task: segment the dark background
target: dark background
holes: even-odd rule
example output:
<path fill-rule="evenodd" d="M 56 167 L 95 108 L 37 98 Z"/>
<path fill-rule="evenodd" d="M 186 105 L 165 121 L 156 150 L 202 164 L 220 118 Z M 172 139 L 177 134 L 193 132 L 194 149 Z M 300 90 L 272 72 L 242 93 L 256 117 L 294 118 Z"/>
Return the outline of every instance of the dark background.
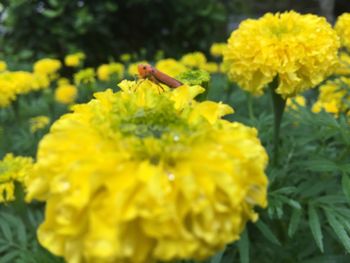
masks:
<path fill-rule="evenodd" d="M 0 0 L 0 57 L 10 58 L 15 61 L 31 61 L 45 56 L 61 58 L 70 52 L 82 51 L 87 54 L 88 64 L 95 65 L 107 60 L 116 59 L 123 53 L 130 53 L 137 54 L 138 59 L 151 59 L 157 51 L 163 50 L 166 57 L 177 57 L 186 52 L 198 50 L 207 52 L 213 42 L 225 41 L 233 29 L 238 26 L 241 20 L 250 17 L 258 17 L 267 12 L 275 12 L 293 9 L 302 13 L 313 13 L 325 15 L 333 23 L 336 16 L 346 11 L 350 12 L 350 4 L 348 0 L 267 0 L 263 1 L 253 0 L 78 0 Z M 324 2 L 321 9 L 320 1 Z"/>

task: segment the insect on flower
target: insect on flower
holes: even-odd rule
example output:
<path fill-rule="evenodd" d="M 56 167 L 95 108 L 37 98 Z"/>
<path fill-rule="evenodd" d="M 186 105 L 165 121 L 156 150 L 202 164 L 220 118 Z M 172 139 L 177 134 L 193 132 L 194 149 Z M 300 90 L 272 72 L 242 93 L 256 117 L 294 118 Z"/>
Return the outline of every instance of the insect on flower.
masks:
<path fill-rule="evenodd" d="M 148 79 L 157 84 L 161 83 L 166 85 L 170 87 L 171 88 L 176 88 L 184 84 L 175 79 L 160 71 L 148 64 L 139 64 L 138 67 L 139 76 L 144 79 Z"/>

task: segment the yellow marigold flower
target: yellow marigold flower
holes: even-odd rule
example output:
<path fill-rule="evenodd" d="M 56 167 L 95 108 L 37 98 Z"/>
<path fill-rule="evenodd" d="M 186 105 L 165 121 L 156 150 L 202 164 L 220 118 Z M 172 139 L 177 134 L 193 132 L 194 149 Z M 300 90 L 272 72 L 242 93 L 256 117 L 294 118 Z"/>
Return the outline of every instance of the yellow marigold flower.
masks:
<path fill-rule="evenodd" d="M 227 43 L 213 43 L 210 49 L 210 52 L 212 56 L 217 57 L 222 57 L 224 52 L 227 47 Z"/>
<path fill-rule="evenodd" d="M 340 38 L 342 46 L 346 47 L 350 52 L 350 13 L 345 13 L 338 17 L 338 18 L 334 27 Z"/>
<path fill-rule="evenodd" d="M 79 53 L 70 54 L 65 57 L 64 61 L 66 66 L 73 67 L 78 67 L 82 62 L 85 58 L 85 54 L 81 52 L 77 52 Z"/>
<path fill-rule="evenodd" d="M 57 81 L 57 85 L 59 86 L 66 85 L 70 84 L 70 80 L 67 78 L 59 78 Z"/>
<path fill-rule="evenodd" d="M 264 89 L 277 76 L 279 84 L 276 92 L 286 98 L 293 96 L 317 85 L 327 76 L 331 73 L 337 63 L 337 51 L 339 47 L 339 41 L 335 32 L 323 17 L 319 17 L 312 14 L 302 15 L 290 10 L 289 12 L 273 14 L 269 13 L 257 20 L 249 19 L 242 22 L 237 30 L 233 32 L 228 40 L 228 47 L 224 53 L 224 61 L 230 64 L 228 75 L 232 80 L 237 82 L 243 89 L 258 95 L 262 94 Z"/>
<path fill-rule="evenodd" d="M 167 58 L 169 59 L 163 59 L 158 61 L 155 66 L 157 69 L 172 77 L 175 77 L 188 70 L 188 69 L 186 66 L 172 58 Z"/>
<path fill-rule="evenodd" d="M 35 132 L 44 128 L 50 123 L 50 118 L 46 116 L 36 116 L 38 117 L 34 117 L 29 120 L 30 125 L 30 129 L 32 133 L 36 133 Z"/>
<path fill-rule="evenodd" d="M 81 70 L 74 74 L 74 81 L 76 85 L 78 85 L 82 83 L 84 84 L 93 83 L 95 82 L 95 72 L 93 68 L 88 68 Z"/>
<path fill-rule="evenodd" d="M 55 91 L 55 100 L 60 103 L 65 104 L 70 104 L 74 103 L 76 98 L 78 94 L 78 91 L 75 85 L 66 84 L 64 85 L 58 86 L 56 90 Z"/>
<path fill-rule="evenodd" d="M 138 65 L 141 64 L 148 64 L 148 62 L 146 61 L 140 61 L 133 63 L 129 65 L 128 70 L 128 75 L 131 76 L 138 76 Z"/>
<path fill-rule="evenodd" d="M 17 93 L 16 91 L 16 87 L 14 83 L 7 78 L 7 74 L 0 74 L 0 108 L 3 108 L 9 106 L 13 100 L 14 101 L 16 98 Z"/>
<path fill-rule="evenodd" d="M 5 61 L 0 60 L 0 72 L 3 71 L 5 71 L 7 69 L 7 65 Z"/>
<path fill-rule="evenodd" d="M 35 62 L 34 67 L 34 73 L 42 75 L 49 77 L 50 80 L 57 78 L 58 75 L 57 72 L 61 67 L 62 65 L 60 61 L 56 59 L 52 59 L 46 58 Z"/>
<path fill-rule="evenodd" d="M 304 96 L 298 95 L 296 97 L 292 98 L 288 98 L 286 102 L 288 108 L 290 108 L 294 110 L 297 110 L 299 105 L 304 107 L 306 105 L 306 101 Z"/>
<path fill-rule="evenodd" d="M 207 101 L 199 103 L 192 99 L 205 89 L 201 87 L 184 85 L 172 91 L 161 91 L 157 85 L 149 80 L 139 81 L 123 81 L 120 85 L 122 91 L 114 93 L 110 90 L 94 94 L 96 98 L 89 103 L 73 106 L 73 113 L 67 114 L 54 123 L 49 134 L 44 137 L 39 146 L 35 171 L 28 181 L 28 200 L 36 199 L 46 201 L 45 220 L 38 230 L 38 237 L 41 244 L 57 255 L 63 256 L 67 262 L 132 263 L 145 263 L 190 258 L 203 259 L 222 249 L 227 243 L 238 239 L 248 220 L 258 220 L 253 208 L 257 205 L 266 207 L 267 178 L 264 172 L 267 162 L 267 155 L 258 138 L 256 129 L 221 119 L 223 115 L 231 113 L 233 109 L 226 105 Z"/>
<path fill-rule="evenodd" d="M 98 67 L 97 71 L 97 75 L 100 81 L 106 81 L 110 80 L 111 76 L 113 75 L 117 77 L 117 79 L 121 79 L 123 77 L 125 68 L 124 69 L 124 65 L 120 63 L 112 63 L 108 64 L 104 64 Z"/>
<path fill-rule="evenodd" d="M 194 53 L 190 53 L 183 55 L 180 61 L 180 62 L 189 67 L 194 68 L 199 68 L 204 64 L 208 61 L 207 60 L 205 56 L 202 52 L 192 52 Z"/>
<path fill-rule="evenodd" d="M 11 154 L 7 154 L 4 159 L 0 161 L 0 203 L 14 200 L 14 189 L 15 191 L 14 182 L 16 181 L 22 183 L 26 180 L 26 178 L 32 171 L 32 166 L 33 160 L 29 157 L 15 157 Z"/>
<path fill-rule="evenodd" d="M 200 68 L 201 69 L 202 69 L 210 73 L 217 73 L 219 70 L 218 64 L 214 62 L 208 62 L 206 63 L 201 65 Z"/>
<path fill-rule="evenodd" d="M 340 62 L 338 67 L 336 68 L 334 73 L 338 75 L 350 75 L 350 56 L 349 54 L 345 52 L 341 52 L 339 55 L 339 62 Z"/>
<path fill-rule="evenodd" d="M 350 83 L 350 78 L 342 77 L 332 80 L 326 82 L 326 83 L 319 87 L 319 94 L 318 99 L 312 108 L 312 111 L 316 113 L 320 112 L 322 109 L 337 116 L 341 112 L 345 112 L 349 109 L 350 95 L 349 91 Z"/>
<path fill-rule="evenodd" d="M 127 63 L 125 62 L 129 62 L 131 59 L 131 54 L 127 53 L 125 53 L 121 55 L 120 58 L 121 61 Z"/>

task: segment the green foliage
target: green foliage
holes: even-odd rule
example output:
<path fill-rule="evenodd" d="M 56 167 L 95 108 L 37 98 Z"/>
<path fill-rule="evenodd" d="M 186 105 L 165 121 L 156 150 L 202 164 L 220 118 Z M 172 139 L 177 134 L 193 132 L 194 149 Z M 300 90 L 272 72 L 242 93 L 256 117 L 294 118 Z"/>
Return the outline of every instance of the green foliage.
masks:
<path fill-rule="evenodd" d="M 296 110 L 287 109 L 281 125 L 280 146 L 280 161 L 278 165 L 270 163 L 268 169 L 269 183 L 268 208 L 264 210 L 259 210 L 260 220 L 255 224 L 249 224 L 240 241 L 228 246 L 220 263 L 237 262 L 310 262 L 349 262 L 350 226 L 350 205 L 349 201 L 350 177 L 350 130 L 348 119 L 342 115 L 338 118 L 324 112 L 317 114 L 312 113 L 309 108 L 300 107 Z M 230 120 L 236 120 L 257 128 L 262 142 L 271 155 L 273 148 L 273 117 L 268 94 L 258 98 L 252 98 L 253 112 L 249 112 L 249 107 L 246 94 L 233 86 L 228 90 L 226 95 L 218 90 L 224 80 L 214 77 L 210 97 L 219 100 L 224 100 L 235 108 L 236 114 L 230 116 Z"/>
<path fill-rule="evenodd" d="M 239 241 L 227 245 L 225 249 L 203 263 L 257 262 L 261 263 L 280 262 L 292 263 L 297 262 L 316 263 L 321 262 L 350 262 L 350 242 L 350 129 L 348 117 L 341 115 L 337 118 L 325 112 L 313 114 L 308 107 L 300 107 L 296 110 L 287 108 L 281 124 L 279 164 L 270 163 L 267 172 L 269 178 L 268 205 L 267 209 L 257 209 L 259 221 L 248 224 Z M 18 197 L 19 202 L 0 206 L 0 262 L 63 262 L 38 245 L 35 233 L 38 225 L 42 220 L 43 206 L 38 204 L 26 205 L 20 202 L 24 197 Z M 8 152 L 24 155 L 35 155 L 37 144 L 41 137 L 46 133 L 47 129 L 34 134 L 29 131 L 28 119 L 40 114 L 49 116 L 52 122 L 69 109 L 54 102 L 52 89 L 38 93 L 33 93 L 20 97 L 11 107 L 0 110 L 0 122 L 1 154 Z M 233 121 L 240 121 L 259 130 L 259 137 L 271 156 L 273 148 L 273 118 L 270 94 L 257 98 L 249 96 L 232 84 L 222 75 L 213 75 L 209 84 L 209 99 L 226 102 L 235 108 L 236 113 L 227 118 Z M 79 85 L 79 102 L 90 100 L 92 92 L 106 88 L 98 82 L 93 85 Z M 145 124 L 142 113 L 138 124 Z M 180 261 L 189 263 L 195 261 Z M 307 95 L 312 98 L 312 94 Z"/>
<path fill-rule="evenodd" d="M 39 204 L 33 204 L 29 205 L 23 203 L 23 193 L 18 185 L 17 187 L 16 196 L 16 202 L 5 205 L 0 205 L 0 263 L 63 263 L 63 260 L 53 255 L 43 248 L 38 242 L 36 236 L 36 232 L 39 224 L 43 219 L 43 207 Z"/>
<path fill-rule="evenodd" d="M 222 1 L 208 0 L 175 0 L 161 1 L 139 0 L 105 0 L 101 1 L 41 0 L 4 0 L 3 8 L 5 32 L 3 36 L 0 35 L 0 45 L 4 50 L 5 54 L 16 56 L 20 60 L 31 59 L 44 56 L 62 57 L 70 52 L 81 50 L 88 54 L 88 59 L 93 63 L 104 61 L 111 56 L 115 58 L 126 52 L 130 53 L 139 52 L 142 56 L 155 54 L 157 50 L 164 50 L 167 56 L 175 56 L 186 51 L 207 49 L 212 42 L 222 40 L 226 37 L 226 31 L 227 13 Z M 35 28 L 35 30 L 28 30 L 28 28 Z"/>

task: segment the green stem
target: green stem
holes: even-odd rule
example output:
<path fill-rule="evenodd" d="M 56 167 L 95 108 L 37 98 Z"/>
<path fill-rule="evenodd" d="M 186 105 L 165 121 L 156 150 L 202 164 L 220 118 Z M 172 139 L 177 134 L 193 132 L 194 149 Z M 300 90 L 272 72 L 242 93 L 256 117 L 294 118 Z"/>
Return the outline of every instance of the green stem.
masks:
<path fill-rule="evenodd" d="M 274 142 L 273 157 L 272 161 L 275 166 L 278 165 L 279 149 L 280 139 L 279 141 L 280 135 L 280 128 L 284 111 L 286 103 L 286 100 L 281 97 L 281 95 L 277 94 L 276 91 L 278 84 L 277 78 L 275 78 L 273 82 L 270 83 L 270 89 L 271 93 L 274 112 Z"/>
<path fill-rule="evenodd" d="M 248 112 L 250 120 L 254 120 L 255 118 L 253 106 L 253 98 L 251 94 L 249 93 L 247 93 L 248 110 Z"/>

